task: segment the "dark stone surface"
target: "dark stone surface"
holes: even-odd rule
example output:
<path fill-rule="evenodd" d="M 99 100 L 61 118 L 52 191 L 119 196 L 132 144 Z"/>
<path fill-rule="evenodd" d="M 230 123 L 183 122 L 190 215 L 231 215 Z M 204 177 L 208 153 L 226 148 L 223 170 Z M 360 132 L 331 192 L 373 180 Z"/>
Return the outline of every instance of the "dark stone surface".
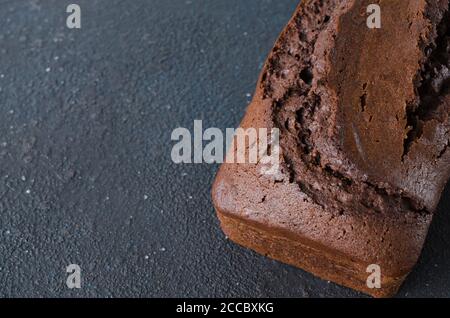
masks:
<path fill-rule="evenodd" d="M 192 127 L 194 119 L 203 119 L 206 126 L 223 128 L 236 126 L 242 117 L 265 57 L 297 4 L 295 0 L 147 0 L 77 0 L 82 9 L 82 30 L 70 30 L 65 27 L 66 5 L 74 1 L 58 0 L 0 0 L 0 296 L 103 297 L 203 296 L 273 296 L 304 297 L 361 296 L 356 293 L 315 278 L 305 272 L 262 257 L 235 245 L 225 239 L 219 228 L 210 199 L 210 188 L 217 166 L 204 165 L 174 165 L 170 159 L 172 130 L 177 127 Z M 432 229 L 420 264 L 402 289 L 400 296 L 449 296 L 450 270 L 450 202 L 447 190 Z M 65 267 L 72 262 L 82 267 L 82 290 L 69 290 L 65 284 Z"/>

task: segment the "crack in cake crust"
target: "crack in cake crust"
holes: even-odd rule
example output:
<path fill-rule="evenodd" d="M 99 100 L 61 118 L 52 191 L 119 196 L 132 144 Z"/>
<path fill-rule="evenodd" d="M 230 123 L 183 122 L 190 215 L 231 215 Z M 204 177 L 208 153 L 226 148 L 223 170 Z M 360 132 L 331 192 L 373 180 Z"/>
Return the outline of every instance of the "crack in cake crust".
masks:
<path fill-rule="evenodd" d="M 431 118 L 432 112 L 443 104 L 443 97 L 450 93 L 450 26 L 450 6 L 447 7 L 447 11 L 444 13 L 439 10 L 438 1 L 428 2 L 426 13 L 427 19 L 434 22 L 433 26 L 438 22 L 438 27 L 433 27 L 432 34 L 436 40 L 428 39 L 422 39 L 420 45 L 421 49 L 424 53 L 424 59 L 415 80 L 417 89 L 416 96 L 418 98 L 408 105 L 406 110 L 407 116 L 407 137 L 405 140 L 402 161 L 407 156 L 412 144 L 422 135 L 424 122 Z M 439 153 L 438 158 L 443 157 Z"/>
<path fill-rule="evenodd" d="M 316 72 L 314 63 L 320 63 L 318 56 L 313 62 L 317 39 L 329 26 L 333 33 L 331 23 L 338 23 L 333 16 L 340 16 L 355 4 L 351 1 L 345 1 L 346 5 L 337 6 L 336 1 L 312 0 L 307 3 L 294 19 L 295 25 L 288 28 L 280 39 L 268 61 L 265 72 L 262 77 L 262 85 L 264 98 L 272 100 L 272 116 L 273 124 L 280 129 L 282 153 L 286 169 L 289 173 L 290 181 L 298 184 L 301 191 L 309 195 L 318 205 L 336 208 L 340 213 L 352 209 L 368 212 L 373 210 L 383 214 L 395 208 L 406 211 L 412 210 L 420 214 L 432 212 L 421 200 L 408 194 L 402 189 L 388 183 L 380 183 L 369 178 L 363 178 L 356 174 L 348 174 L 347 171 L 338 169 L 329 164 L 322 162 L 322 155 L 319 149 L 315 146 L 310 127 L 316 124 L 316 110 L 322 108 L 321 88 L 326 85 L 326 76 L 314 78 Z M 367 105 L 367 92 L 360 96 L 365 109 Z M 436 6 L 431 5 L 425 12 L 439 11 Z M 429 44 L 437 36 L 432 33 L 429 39 L 422 42 Z M 367 90 L 367 82 L 362 88 Z M 322 185 L 318 188 L 319 178 Z M 442 20 L 443 14 L 437 15 Z M 406 139 L 405 144 L 412 141 Z M 446 153 L 446 148 L 440 152 Z M 323 17 L 318 21 L 317 16 Z M 356 184 L 356 180 L 363 184 Z M 436 19 L 436 14 L 431 15 Z"/>

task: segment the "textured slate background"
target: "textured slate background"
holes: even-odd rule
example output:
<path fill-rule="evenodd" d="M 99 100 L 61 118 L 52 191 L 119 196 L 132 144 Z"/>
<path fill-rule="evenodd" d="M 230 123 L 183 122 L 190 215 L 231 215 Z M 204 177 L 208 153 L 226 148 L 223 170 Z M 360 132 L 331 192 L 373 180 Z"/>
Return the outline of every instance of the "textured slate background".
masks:
<path fill-rule="evenodd" d="M 82 30 L 70 30 L 65 27 L 66 7 L 72 0 L 0 0 L 0 296 L 103 297 L 203 296 L 271 296 L 306 297 L 361 296 L 356 293 L 315 278 L 307 273 L 259 256 L 227 241 L 219 229 L 210 200 L 210 186 L 217 167 L 206 165 L 174 165 L 170 159 L 172 129 L 180 126 L 191 128 L 195 119 L 204 119 L 204 125 L 223 128 L 237 126 L 250 99 L 260 69 L 274 41 L 296 6 L 296 0 L 77 0 L 82 9 Z M 450 202 L 448 189 L 445 194 L 420 263 L 401 291 L 400 296 L 449 296 L 450 270 Z M 68 290 L 65 285 L 65 267 L 72 262 L 82 266 L 82 290 Z"/>

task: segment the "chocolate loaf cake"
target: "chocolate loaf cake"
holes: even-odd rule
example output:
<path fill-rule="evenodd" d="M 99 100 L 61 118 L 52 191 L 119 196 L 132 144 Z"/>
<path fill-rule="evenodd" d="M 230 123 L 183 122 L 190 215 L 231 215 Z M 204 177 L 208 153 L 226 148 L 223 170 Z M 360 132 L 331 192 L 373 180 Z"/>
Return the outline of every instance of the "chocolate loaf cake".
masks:
<path fill-rule="evenodd" d="M 301 268 L 320 277 L 377 297 L 387 297 L 395 294 L 417 261 L 442 192 L 450 174 L 450 17 L 448 0 L 308 0 L 301 3 L 270 54 L 259 80 L 254 98 L 241 124 L 241 128 L 275 128 L 279 130 L 281 166 L 279 175 L 261 175 L 261 163 L 226 163 L 221 166 L 213 187 L 213 199 L 223 230 L 230 239 L 261 254 Z M 373 2 L 381 8 L 381 28 L 369 28 L 367 8 Z M 367 286 L 368 265 L 377 264 L 381 270 L 381 287 Z"/>

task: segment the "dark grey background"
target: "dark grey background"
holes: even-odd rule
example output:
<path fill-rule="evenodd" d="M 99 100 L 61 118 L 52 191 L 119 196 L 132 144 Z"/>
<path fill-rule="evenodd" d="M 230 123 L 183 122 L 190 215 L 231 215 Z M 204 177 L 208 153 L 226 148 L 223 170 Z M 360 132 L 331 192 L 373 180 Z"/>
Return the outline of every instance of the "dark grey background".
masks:
<path fill-rule="evenodd" d="M 361 296 L 356 293 L 315 278 L 305 272 L 259 256 L 227 241 L 221 232 L 210 200 L 210 188 L 217 166 L 201 165 L 176 165 L 171 162 L 171 131 L 178 126 L 192 128 L 194 119 L 202 119 L 208 127 L 236 127 L 249 101 L 265 57 L 298 3 L 294 0 L 82 0 L 0 0 L 0 296 L 98 297 L 209 296 L 271 296 L 306 297 Z M 448 189 L 433 224 L 422 260 L 401 291 L 400 296 L 449 296 L 450 276 L 450 202 Z M 65 27 L 66 7 L 71 1 L 80 4 L 82 9 L 82 30 L 70 30 Z M 65 268 L 72 262 L 82 267 L 82 290 L 69 290 L 65 284 Z"/>

